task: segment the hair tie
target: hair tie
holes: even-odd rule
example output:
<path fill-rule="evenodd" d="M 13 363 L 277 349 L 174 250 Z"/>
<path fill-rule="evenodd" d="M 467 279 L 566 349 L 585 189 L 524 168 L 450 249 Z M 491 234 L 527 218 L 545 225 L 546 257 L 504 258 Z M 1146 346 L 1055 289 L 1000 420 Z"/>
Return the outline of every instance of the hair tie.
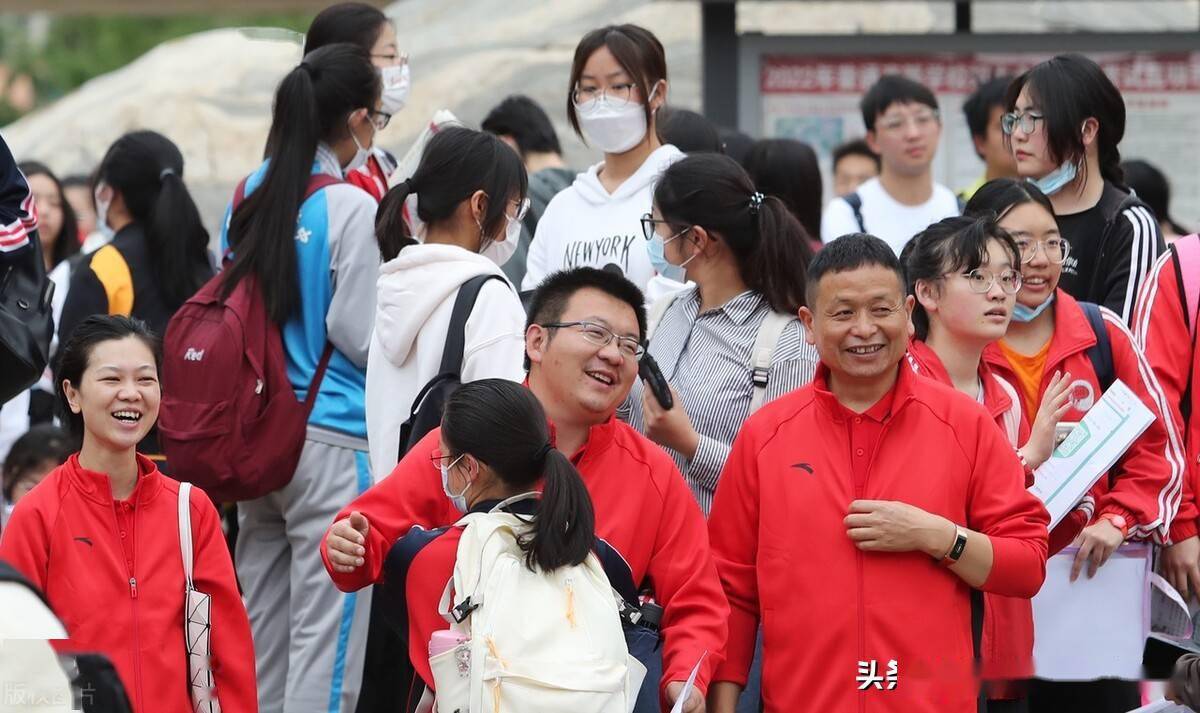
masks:
<path fill-rule="evenodd" d="M 411 194 L 418 193 L 417 183 L 413 180 L 413 177 L 408 177 L 410 178 L 405 179 L 402 183 L 407 186 L 407 192 Z"/>
<path fill-rule="evenodd" d="M 540 464 L 544 462 L 545 459 L 553 449 L 552 443 L 546 442 L 538 451 L 535 456 L 535 461 Z"/>
<path fill-rule="evenodd" d="M 765 196 L 760 192 L 755 191 L 751 196 L 749 200 L 750 211 L 752 215 L 757 215 L 762 205 Z"/>
<path fill-rule="evenodd" d="M 169 175 L 177 175 L 174 169 L 170 167 L 166 167 L 160 172 L 159 176 L 160 182 L 164 180 Z"/>

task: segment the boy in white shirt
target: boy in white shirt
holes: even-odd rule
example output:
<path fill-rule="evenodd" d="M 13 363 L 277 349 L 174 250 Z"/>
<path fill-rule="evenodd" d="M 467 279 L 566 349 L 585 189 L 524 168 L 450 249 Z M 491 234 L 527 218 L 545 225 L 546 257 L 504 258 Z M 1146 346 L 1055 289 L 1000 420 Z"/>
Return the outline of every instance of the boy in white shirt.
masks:
<path fill-rule="evenodd" d="M 863 97 L 860 106 L 867 130 L 866 139 L 869 146 L 881 156 L 881 175 L 862 184 L 855 192 L 832 201 L 822 215 L 821 236 L 823 242 L 829 242 L 847 233 L 868 232 L 881 238 L 898 254 L 911 237 L 937 221 L 960 213 L 959 201 L 951 190 L 933 181 L 932 166 L 942 128 L 936 96 L 922 84 L 898 75 L 886 75 L 878 80 Z"/>

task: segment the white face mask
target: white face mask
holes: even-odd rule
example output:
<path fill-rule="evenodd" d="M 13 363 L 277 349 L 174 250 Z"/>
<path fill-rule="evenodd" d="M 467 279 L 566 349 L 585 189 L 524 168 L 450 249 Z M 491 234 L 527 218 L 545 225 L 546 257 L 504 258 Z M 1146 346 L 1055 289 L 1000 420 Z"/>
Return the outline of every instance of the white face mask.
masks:
<path fill-rule="evenodd" d="M 371 146 L 363 147 L 357 138 L 352 129 L 350 129 L 350 135 L 356 147 L 356 152 L 354 157 L 343 168 L 343 173 L 348 173 L 357 170 L 366 164 L 371 155 Z M 371 123 L 373 134 L 375 130 Z"/>
<path fill-rule="evenodd" d="M 583 131 L 589 142 L 607 154 L 620 154 L 630 150 L 642 142 L 646 135 L 648 127 L 644 105 L 632 101 L 620 106 L 613 106 L 604 95 L 586 108 L 576 107 L 577 118 Z M 654 97 L 657 87 L 650 93 L 650 100 Z"/>
<path fill-rule="evenodd" d="M 522 226 L 522 222 L 506 215 L 505 239 L 501 241 L 493 240 L 479 253 L 492 260 L 497 266 L 502 267 L 511 259 L 518 247 Z"/>
<path fill-rule="evenodd" d="M 465 496 L 471 485 L 469 481 L 461 492 L 456 494 L 452 492 L 449 487 L 449 472 L 466 454 L 460 456 L 448 465 L 444 463 L 440 465 L 441 476 L 444 494 L 449 498 L 456 509 L 462 514 L 466 514 L 469 508 Z"/>
<path fill-rule="evenodd" d="M 96 211 L 96 228 L 104 237 L 107 241 L 111 241 L 116 233 L 108 226 L 107 216 L 111 203 L 111 197 L 107 200 L 102 199 L 101 196 L 103 185 L 97 187 L 94 196 Z"/>
<path fill-rule="evenodd" d="M 406 105 L 411 85 L 411 81 L 409 65 L 405 64 L 380 69 L 382 82 L 381 110 L 386 113 L 394 115 L 402 110 Z"/>

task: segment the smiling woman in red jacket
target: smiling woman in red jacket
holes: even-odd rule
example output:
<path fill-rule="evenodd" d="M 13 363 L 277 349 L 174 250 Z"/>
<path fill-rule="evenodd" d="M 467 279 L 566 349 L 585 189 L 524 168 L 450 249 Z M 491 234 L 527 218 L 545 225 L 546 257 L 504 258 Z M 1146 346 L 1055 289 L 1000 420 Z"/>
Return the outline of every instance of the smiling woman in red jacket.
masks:
<path fill-rule="evenodd" d="M 997 225 L 992 215 L 980 218 L 950 217 L 930 226 L 906 245 L 901 257 L 905 265 L 909 294 L 914 296 L 913 320 L 916 338 L 910 343 L 906 362 L 917 373 L 955 388 L 984 406 L 1024 461 L 1026 478 L 1021 487 L 1032 485 L 1032 469 L 1042 464 L 1052 453 L 1056 423 L 1069 407 L 1067 390 L 1071 375 L 1056 372 L 1031 431 L 1015 390 L 982 360 L 983 349 L 1005 335 L 1021 283 L 1019 249 L 1009 234 Z M 1030 599 L 985 594 L 985 613 L 981 653 L 984 677 L 988 680 L 989 713 L 1019 709 L 1025 692 L 1007 681 L 1033 676 L 1033 619 Z"/>
<path fill-rule="evenodd" d="M 57 392 L 68 424 L 82 439 L 82 450 L 50 474 L 19 503 L 0 542 L 0 555 L 44 591 L 55 613 L 62 618 L 70 639 L 58 646 L 65 651 L 98 651 L 112 660 L 137 713 L 183 713 L 192 711 L 184 622 L 185 578 L 178 532 L 178 483 L 160 474 L 153 462 L 136 452 L 136 447 L 157 419 L 160 400 L 157 340 L 141 321 L 119 316 L 94 316 L 83 320 L 60 351 Z M 195 589 L 212 596 L 210 648 L 215 697 L 224 713 L 256 713 L 257 701 L 253 647 L 248 623 L 214 505 L 195 487 L 190 494 Z"/>

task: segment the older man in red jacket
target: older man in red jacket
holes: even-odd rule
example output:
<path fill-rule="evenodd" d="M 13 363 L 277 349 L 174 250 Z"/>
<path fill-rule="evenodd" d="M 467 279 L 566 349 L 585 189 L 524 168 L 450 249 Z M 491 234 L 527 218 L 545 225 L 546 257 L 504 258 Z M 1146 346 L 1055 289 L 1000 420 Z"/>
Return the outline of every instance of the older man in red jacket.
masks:
<path fill-rule="evenodd" d="M 709 711 L 732 713 L 753 654 L 756 629 L 761 621 L 764 644 L 762 691 L 766 713 L 799 710 L 964 713 L 975 710 L 979 688 L 974 673 L 973 589 L 1026 598 L 1035 594 L 1044 579 L 1049 516 L 1039 501 L 1022 488 L 1022 466 L 1001 431 L 978 403 L 948 387 L 919 377 L 900 364 L 910 337 L 912 297 L 906 297 L 900 264 L 886 242 L 856 233 L 827 244 L 810 265 L 807 302 L 800 315 L 823 361 L 813 383 L 773 402 L 748 419 L 735 442 L 718 487 L 710 519 L 710 536 L 718 569 L 732 609 L 726 659 L 714 676 Z"/>
<path fill-rule="evenodd" d="M 645 326 L 644 298 L 634 285 L 619 275 L 587 267 L 553 274 L 540 286 L 531 306 L 525 346 L 530 363 L 528 386 L 541 402 L 553 426 L 556 448 L 570 456 L 589 490 L 596 513 L 596 533 L 621 554 L 635 582 L 651 581 L 656 599 L 664 608 L 660 629 L 663 639 L 662 693 L 669 703 L 678 697 L 692 667 L 708 652 L 697 686 L 684 710 L 689 713 L 701 711 L 710 670 L 722 658 L 728 609 L 711 557 L 703 515 L 670 457 L 662 449 L 613 417 L 635 379 Z M 321 556 L 337 587 L 352 592 L 379 580 L 384 560 L 393 544 L 414 526 L 429 528 L 452 524 L 461 517 L 444 491 L 438 470 L 431 466 L 430 455 L 438 446 L 438 428 L 411 449 L 388 477 L 355 500 L 341 512 L 327 534 Z"/>

